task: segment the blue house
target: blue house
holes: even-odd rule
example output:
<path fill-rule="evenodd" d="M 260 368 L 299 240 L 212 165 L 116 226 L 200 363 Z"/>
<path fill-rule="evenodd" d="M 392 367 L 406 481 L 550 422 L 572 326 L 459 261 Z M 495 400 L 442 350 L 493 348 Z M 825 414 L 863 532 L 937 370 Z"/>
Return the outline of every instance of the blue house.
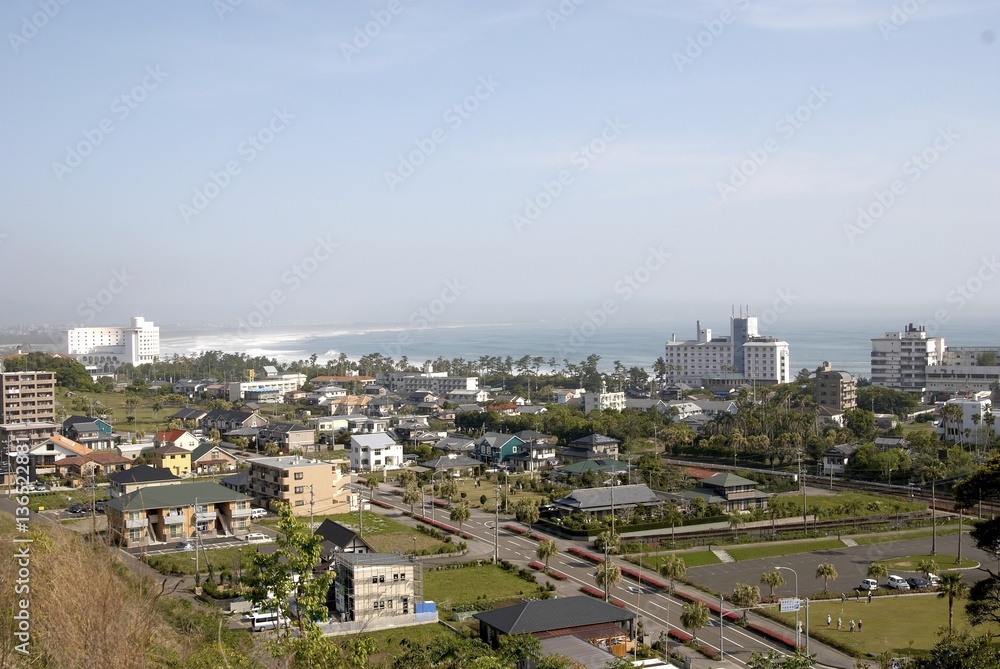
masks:
<path fill-rule="evenodd" d="M 475 443 L 474 456 L 488 465 L 493 466 L 504 464 L 507 459 L 525 450 L 527 443 L 514 435 L 489 432 L 481 436 Z"/>

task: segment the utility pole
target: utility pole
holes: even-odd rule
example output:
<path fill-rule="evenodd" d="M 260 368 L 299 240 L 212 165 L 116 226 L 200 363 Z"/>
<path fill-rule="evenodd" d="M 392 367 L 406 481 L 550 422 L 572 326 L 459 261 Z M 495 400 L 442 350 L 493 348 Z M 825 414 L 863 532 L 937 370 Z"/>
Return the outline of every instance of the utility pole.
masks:
<path fill-rule="evenodd" d="M 310 484 L 310 522 L 309 527 L 311 532 L 314 528 L 314 499 L 313 484 Z"/>
<path fill-rule="evenodd" d="M 96 466 L 91 472 L 91 479 L 92 485 L 91 489 L 92 493 L 91 513 L 92 519 L 92 537 L 96 539 L 97 534 L 96 525 Z"/>
<path fill-rule="evenodd" d="M 499 564 L 499 541 L 498 543 L 499 518 L 500 485 L 499 481 L 495 487 L 496 498 L 495 509 L 494 542 L 494 564 Z"/>
<path fill-rule="evenodd" d="M 724 613 L 723 609 L 724 601 L 724 595 L 720 593 L 719 597 L 720 601 L 719 623 L 720 629 L 720 661 L 724 661 Z"/>
<path fill-rule="evenodd" d="M 802 490 L 803 504 L 803 517 L 804 531 L 808 531 L 807 512 L 806 483 L 804 478 L 802 466 L 802 453 L 800 448 L 797 452 L 798 460 L 798 473 Z"/>

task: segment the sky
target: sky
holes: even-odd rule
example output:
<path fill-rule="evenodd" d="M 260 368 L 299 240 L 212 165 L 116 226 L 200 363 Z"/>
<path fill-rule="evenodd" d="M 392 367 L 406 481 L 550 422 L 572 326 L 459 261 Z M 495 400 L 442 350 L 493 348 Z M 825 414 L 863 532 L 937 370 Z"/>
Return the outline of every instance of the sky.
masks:
<path fill-rule="evenodd" d="M 1000 299 L 997 216 L 1000 209 L 1000 3 L 980 0 L 489 1 L 384 0 L 353 2 L 241 0 L 85 3 L 68 0 L 13 0 L 0 7 L 4 125 L 0 171 L 0 260 L 5 276 L 0 298 L 0 324 L 117 325 L 136 314 L 163 325 L 407 322 L 423 310 L 438 322 L 555 318 L 577 323 L 591 314 L 638 320 L 675 311 L 720 322 L 737 303 L 759 314 L 893 313 L 886 330 L 931 313 L 952 320 L 993 314 Z"/>

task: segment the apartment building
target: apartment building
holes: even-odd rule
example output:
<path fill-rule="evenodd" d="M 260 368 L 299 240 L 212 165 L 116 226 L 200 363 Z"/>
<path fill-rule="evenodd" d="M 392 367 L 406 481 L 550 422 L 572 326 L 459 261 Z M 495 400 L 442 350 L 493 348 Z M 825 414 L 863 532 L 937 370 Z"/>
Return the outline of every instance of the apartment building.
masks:
<path fill-rule="evenodd" d="M 606 383 L 602 383 L 602 387 L 600 392 L 585 392 L 582 396 L 582 407 L 585 414 L 598 410 L 611 409 L 617 411 L 622 411 L 626 405 L 625 392 L 608 392 Z"/>
<path fill-rule="evenodd" d="M 400 393 L 408 393 L 423 390 L 440 397 L 457 390 L 478 390 L 478 377 L 450 377 L 444 372 L 434 372 L 431 364 L 427 363 L 422 372 L 393 372 L 379 376 L 378 380 L 387 384 L 393 390 Z"/>
<path fill-rule="evenodd" d="M 89 373 L 94 377 L 106 374 L 114 374 L 118 367 L 125 364 L 136 366 L 152 363 L 159 359 L 160 353 L 159 328 L 152 322 L 138 316 L 132 318 L 129 327 L 83 327 L 73 328 L 63 331 L 61 353 L 73 357 L 86 367 Z"/>
<path fill-rule="evenodd" d="M 294 515 L 325 514 L 347 509 L 346 503 L 347 497 L 346 483 L 338 465 L 329 462 L 297 456 L 283 456 L 279 457 L 249 459 L 249 491 L 258 507 L 271 508 L 278 503 L 289 504 Z"/>
<path fill-rule="evenodd" d="M 853 375 L 845 371 L 833 370 L 830 362 L 825 362 L 816 370 L 813 397 L 813 401 L 819 406 L 828 410 L 832 414 L 841 414 L 848 409 L 855 408 L 857 404 L 857 381 Z"/>
<path fill-rule="evenodd" d="M 216 483 L 197 482 L 140 489 L 123 496 L 113 498 L 105 505 L 109 534 L 127 548 L 184 541 L 196 536 L 201 539 L 247 534 L 250 524 L 251 498 Z"/>
<path fill-rule="evenodd" d="M 900 391 L 924 393 L 927 386 L 927 368 L 942 364 L 944 360 L 945 340 L 939 337 L 928 337 L 924 326 L 916 326 L 910 323 L 903 332 L 886 332 L 883 337 L 873 338 L 871 356 L 872 384 Z"/>
<path fill-rule="evenodd" d="M 0 375 L 0 424 L 55 422 L 55 373 L 46 371 L 28 371 L 24 372 L 5 372 Z"/>

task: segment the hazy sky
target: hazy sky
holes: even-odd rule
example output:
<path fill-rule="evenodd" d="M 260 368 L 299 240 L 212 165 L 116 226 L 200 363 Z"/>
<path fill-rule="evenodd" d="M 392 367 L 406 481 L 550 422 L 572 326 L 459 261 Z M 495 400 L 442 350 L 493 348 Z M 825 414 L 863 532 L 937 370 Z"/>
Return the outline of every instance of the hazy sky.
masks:
<path fill-rule="evenodd" d="M 73 2 L 12 0 L 0 8 L 6 44 L 0 62 L 4 90 L 0 222 L 0 323 L 116 324 L 136 313 L 160 323 L 409 321 L 423 308 L 440 322 L 523 316 L 580 320 L 589 311 L 636 319 L 680 307 L 724 329 L 729 304 L 820 313 L 833 304 L 927 316 L 941 310 L 951 319 L 991 309 L 1000 301 L 997 218 L 1000 211 L 1000 6 L 996 1 L 947 0 L 495 1 L 380 0 L 373 2 Z"/>

